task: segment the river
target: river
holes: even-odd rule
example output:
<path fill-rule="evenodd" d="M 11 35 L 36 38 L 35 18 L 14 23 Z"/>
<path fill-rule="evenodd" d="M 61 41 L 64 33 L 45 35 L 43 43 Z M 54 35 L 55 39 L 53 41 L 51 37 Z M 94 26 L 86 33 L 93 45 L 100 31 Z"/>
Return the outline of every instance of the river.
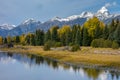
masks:
<path fill-rule="evenodd" d="M 104 70 L 97 68 L 99 69 L 89 68 L 79 67 L 66 65 L 66 64 L 59 63 L 55 61 L 51 60 L 47 58 L 45 58 L 38 56 L 30 54 L 24 54 L 12 53 L 0 52 L 0 80 L 120 80 L 120 72 L 108 70 Z"/>

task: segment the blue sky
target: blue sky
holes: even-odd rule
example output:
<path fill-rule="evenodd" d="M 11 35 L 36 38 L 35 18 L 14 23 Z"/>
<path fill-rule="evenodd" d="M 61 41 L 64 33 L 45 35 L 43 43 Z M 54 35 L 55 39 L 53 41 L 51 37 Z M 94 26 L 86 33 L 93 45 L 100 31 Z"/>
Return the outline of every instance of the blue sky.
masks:
<path fill-rule="evenodd" d="M 29 18 L 33 18 L 42 22 L 46 21 L 56 16 L 57 16 L 64 18 L 72 15 L 78 15 L 82 13 L 80 12 L 87 11 L 96 12 L 98 10 L 103 6 L 107 6 L 107 7 L 110 11 L 112 13 L 120 13 L 120 0 L 0 0 L 0 24 L 6 23 L 18 25 L 19 24 L 23 21 Z"/>

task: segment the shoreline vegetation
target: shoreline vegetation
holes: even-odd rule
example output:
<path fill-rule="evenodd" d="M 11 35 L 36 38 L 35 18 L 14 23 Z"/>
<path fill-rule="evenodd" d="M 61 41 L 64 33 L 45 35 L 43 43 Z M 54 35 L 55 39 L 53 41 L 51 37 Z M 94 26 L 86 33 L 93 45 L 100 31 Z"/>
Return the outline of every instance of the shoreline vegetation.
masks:
<path fill-rule="evenodd" d="M 103 48 L 99 48 L 85 47 L 81 47 L 81 50 L 79 50 L 75 52 L 71 52 L 66 50 L 67 51 L 58 51 L 54 50 L 46 51 L 43 50 L 43 46 L 24 46 L 16 45 L 12 48 L 1 48 L 0 50 L 5 52 L 18 53 L 33 54 L 44 57 L 52 59 L 57 61 L 61 63 L 66 63 L 64 64 L 79 66 L 83 66 L 83 65 L 87 67 L 87 66 L 95 68 L 97 67 L 104 68 L 108 68 L 113 69 L 117 71 L 118 69 L 120 72 L 120 49 Z"/>

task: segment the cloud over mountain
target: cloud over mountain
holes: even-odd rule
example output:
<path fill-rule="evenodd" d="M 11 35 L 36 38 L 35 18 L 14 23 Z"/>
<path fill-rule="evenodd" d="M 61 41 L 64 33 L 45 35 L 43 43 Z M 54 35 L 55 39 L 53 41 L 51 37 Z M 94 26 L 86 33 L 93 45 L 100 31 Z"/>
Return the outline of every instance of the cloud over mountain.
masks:
<path fill-rule="evenodd" d="M 109 7 L 116 6 L 118 4 L 115 2 L 111 2 L 113 3 L 107 3 L 103 6 L 107 8 Z"/>

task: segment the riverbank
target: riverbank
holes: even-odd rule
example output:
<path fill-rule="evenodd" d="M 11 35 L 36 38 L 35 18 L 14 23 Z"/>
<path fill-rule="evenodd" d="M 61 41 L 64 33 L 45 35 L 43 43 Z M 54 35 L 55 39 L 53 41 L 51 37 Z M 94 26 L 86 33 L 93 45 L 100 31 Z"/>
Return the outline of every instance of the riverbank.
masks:
<path fill-rule="evenodd" d="M 16 46 L 13 48 L 4 48 L 0 49 L 0 50 L 8 52 L 24 53 L 22 54 L 26 53 L 29 54 L 27 53 L 38 55 L 45 57 L 47 57 L 53 59 L 60 61 L 59 62 L 72 64 L 77 65 L 78 65 L 78 66 L 82 64 L 90 66 L 89 65 L 93 66 L 92 65 L 100 67 L 111 67 L 120 69 L 120 49 L 116 50 L 115 50 L 108 48 L 96 48 L 86 47 L 82 47 L 80 51 L 75 52 L 65 51 L 45 51 L 44 52 L 43 47 L 39 46 Z"/>

